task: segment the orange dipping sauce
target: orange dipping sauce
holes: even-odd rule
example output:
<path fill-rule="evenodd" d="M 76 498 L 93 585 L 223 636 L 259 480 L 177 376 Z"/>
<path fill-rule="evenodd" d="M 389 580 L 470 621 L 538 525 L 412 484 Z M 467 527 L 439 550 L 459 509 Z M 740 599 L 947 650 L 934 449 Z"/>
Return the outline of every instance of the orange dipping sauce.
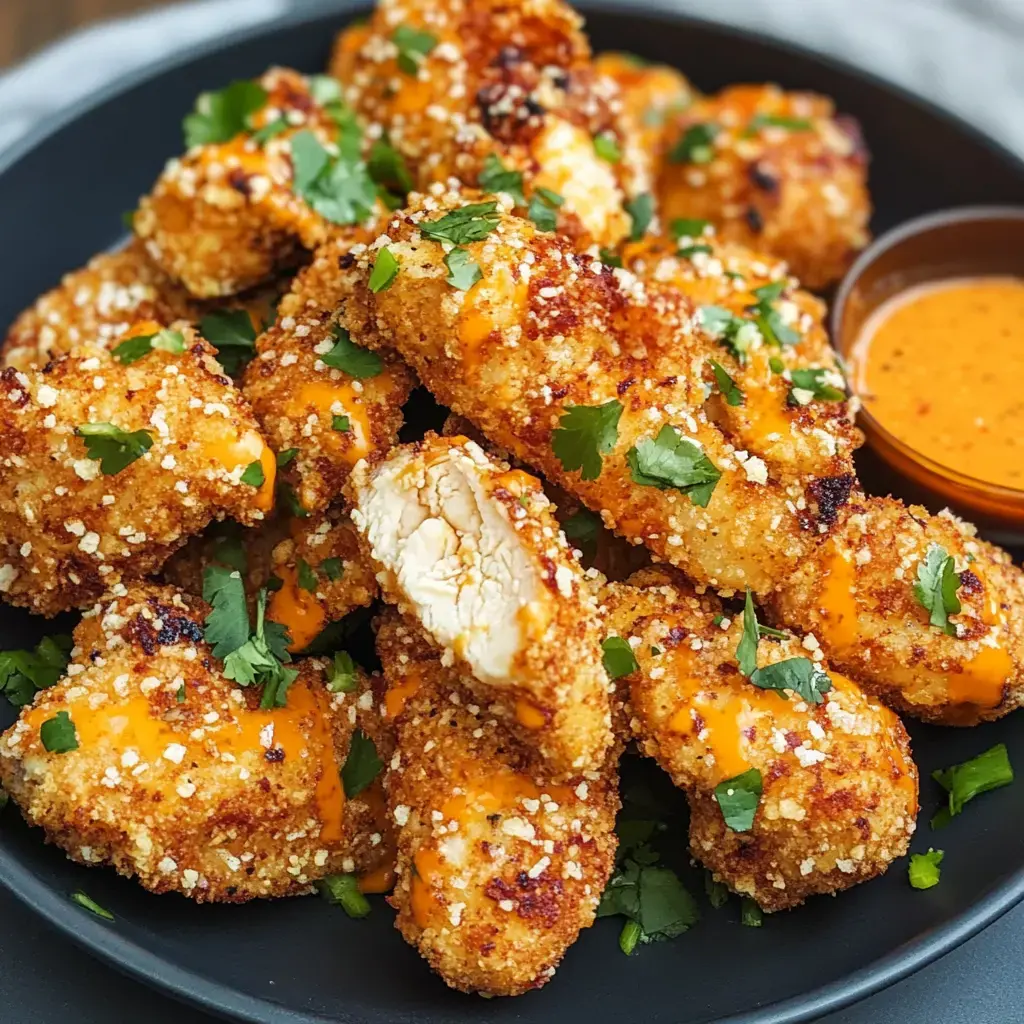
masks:
<path fill-rule="evenodd" d="M 924 456 L 966 476 L 1000 486 L 1024 490 L 1024 323 L 1024 279 L 1009 277 L 950 278 L 909 288 L 883 303 L 864 324 L 850 352 L 853 382 L 867 409 L 884 429 Z"/>

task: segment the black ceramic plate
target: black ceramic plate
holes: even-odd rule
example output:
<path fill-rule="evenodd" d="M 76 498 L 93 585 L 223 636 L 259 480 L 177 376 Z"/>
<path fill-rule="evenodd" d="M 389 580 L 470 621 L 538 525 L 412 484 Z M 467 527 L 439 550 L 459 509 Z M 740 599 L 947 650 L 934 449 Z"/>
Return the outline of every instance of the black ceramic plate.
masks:
<path fill-rule="evenodd" d="M 1024 785 L 985 795 L 940 835 L 930 834 L 927 821 L 940 799 L 928 773 L 1004 741 L 1017 765 L 1024 766 L 1024 740 L 1009 721 L 961 731 L 911 726 L 915 754 L 922 769 L 922 824 L 914 849 L 945 848 L 941 885 L 924 893 L 910 889 L 902 862 L 882 878 L 833 899 L 819 898 L 799 910 L 768 918 L 760 930 L 740 926 L 735 906 L 707 912 L 696 929 L 672 942 L 646 947 L 627 960 L 617 948 L 618 922 L 602 920 L 571 949 L 552 984 L 520 999 L 486 1001 L 449 992 L 393 930 L 391 913 L 378 897 L 372 917 L 357 923 L 319 899 L 199 908 L 176 896 L 154 897 L 113 873 L 74 866 L 8 809 L 0 829 L 0 881 L 65 933 L 121 969 L 224 1016 L 263 1022 L 399 1022 L 624 1021 L 767 1024 L 808 1020 L 889 984 L 965 940 L 1024 896 Z M 325 67 L 331 38 L 356 8 L 336 2 L 329 13 L 268 26 L 184 55 L 90 102 L 0 161 L 0 326 L 70 269 L 117 240 L 121 215 L 151 184 L 166 158 L 181 149 L 180 121 L 199 91 L 282 64 L 313 72 Z M 824 92 L 861 121 L 874 156 L 871 178 L 877 231 L 927 211 L 958 204 L 1024 203 L 1024 164 L 967 125 L 859 72 L 772 41 L 623 4 L 585 4 L 595 49 L 624 49 L 681 67 L 706 91 L 737 81 L 765 81 Z M 0 648 L 33 643 L 46 626 L 14 610 L 0 607 Z M 110 926 L 76 908 L 67 897 L 81 887 L 117 916 Z M 6 706 L 0 710 L 0 728 L 12 720 Z M 880 479 L 864 464 L 867 485 Z"/>

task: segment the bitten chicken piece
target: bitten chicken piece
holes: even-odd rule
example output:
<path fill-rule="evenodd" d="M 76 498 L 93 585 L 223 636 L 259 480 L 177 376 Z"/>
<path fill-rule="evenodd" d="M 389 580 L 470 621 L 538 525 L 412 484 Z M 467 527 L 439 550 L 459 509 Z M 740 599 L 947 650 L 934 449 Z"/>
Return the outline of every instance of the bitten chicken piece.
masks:
<path fill-rule="evenodd" d="M 325 244 L 280 302 L 277 321 L 256 340 L 256 357 L 248 366 L 242 386 L 282 466 L 282 477 L 294 491 L 299 507 L 310 513 L 323 510 L 337 496 L 355 462 L 390 449 L 403 422 L 402 407 L 415 384 L 414 377 L 394 354 L 369 352 L 357 344 L 365 329 L 349 320 L 350 331 L 340 324 L 338 313 L 351 289 L 353 250 L 367 252 L 365 243 L 355 243 L 356 233 Z"/>
<path fill-rule="evenodd" d="M 787 93 L 773 85 L 740 85 L 695 102 L 677 117 L 657 189 L 663 219 L 700 218 L 713 222 L 723 240 L 744 243 L 787 261 L 795 274 L 810 288 L 822 289 L 842 277 L 854 257 L 869 241 L 870 200 L 866 185 L 868 155 L 856 120 L 835 114 L 831 100 L 811 93 Z"/>
<path fill-rule="evenodd" d="M 444 666 L 418 628 L 390 609 L 383 614 L 376 640 L 388 685 L 387 700 L 396 713 L 397 748 L 386 781 L 389 809 L 397 826 L 398 882 L 391 900 L 398 913 L 397 928 L 451 988 L 491 995 L 516 995 L 545 984 L 580 931 L 593 923 L 598 902 L 612 872 L 616 842 L 613 825 L 619 804 L 614 756 L 603 770 L 554 779 L 531 749 L 520 744 L 488 710 L 475 704 L 465 676 Z"/>
<path fill-rule="evenodd" d="M 303 651 L 328 624 L 340 620 L 357 608 L 369 606 L 379 593 L 373 570 L 362 556 L 356 535 L 346 513 L 335 507 L 322 513 L 304 518 L 280 515 L 257 528 L 245 529 L 232 523 L 218 524 L 192 540 L 165 564 L 163 575 L 167 581 L 194 595 L 202 595 L 204 570 L 211 564 L 226 565 L 241 570 L 252 610 L 260 587 L 271 589 L 266 616 L 289 629 L 291 652 Z"/>
<path fill-rule="evenodd" d="M 222 91 L 200 95 L 195 112 L 185 119 L 186 154 L 169 162 L 150 195 L 143 198 L 133 220 L 134 230 L 158 265 L 197 297 L 208 298 L 242 292 L 299 263 L 304 250 L 314 249 L 329 236 L 334 226 L 371 222 L 376 211 L 377 190 L 361 157 L 361 134 L 358 124 L 342 104 L 338 84 L 327 77 L 308 78 L 288 69 L 274 68 L 255 81 L 233 83 Z"/>
<path fill-rule="evenodd" d="M 566 238 L 538 231 L 497 202 L 488 217 L 488 231 L 463 247 L 482 278 L 466 292 L 448 283 L 444 248 L 434 239 L 445 216 L 468 220 L 466 197 L 451 193 L 429 199 L 388 224 L 390 250 L 402 266 L 393 287 L 375 294 L 366 287 L 371 263 L 365 254 L 355 259 L 363 278 L 349 311 L 369 303 L 367 343 L 397 349 L 441 403 L 472 421 L 486 436 L 600 513 L 606 525 L 701 582 L 723 588 L 767 593 L 797 564 L 836 508 L 833 490 L 820 482 L 840 477 L 848 494 L 852 479 L 852 450 L 860 437 L 843 418 L 789 405 L 785 383 L 770 384 L 772 345 L 757 324 L 759 316 L 779 324 L 792 284 L 783 277 L 762 297 L 763 310 L 735 322 L 727 309 L 711 317 L 677 288 L 578 255 Z M 760 440 L 750 429 L 741 447 L 731 432 L 738 415 L 724 409 L 712 362 L 739 348 L 768 348 L 757 360 L 759 393 L 772 415 Z M 779 426 L 815 454 L 813 459 L 776 458 L 768 465 Z"/>
<path fill-rule="evenodd" d="M 261 711 L 259 693 L 230 683 L 202 636 L 207 605 L 170 588 L 139 583 L 118 597 L 105 597 L 78 627 L 68 673 L 55 687 L 42 691 L 0 740 L 0 781 L 29 823 L 44 828 L 48 839 L 81 864 L 111 866 L 155 893 L 178 892 L 198 902 L 235 902 L 308 893 L 313 882 L 331 873 L 375 871 L 387 853 L 381 791 L 365 788 L 346 799 L 342 781 L 350 754 L 364 761 L 371 735 L 381 760 L 390 756 L 390 743 L 378 717 L 368 678 L 359 673 L 350 692 L 330 692 L 319 660 L 302 661 L 284 706 Z"/>
<path fill-rule="evenodd" d="M 223 374 L 211 347 L 187 327 L 160 335 L 159 347 L 135 349 L 125 363 L 104 351 L 81 350 L 54 360 L 42 371 L 0 370 L 0 593 L 9 601 L 46 615 L 89 604 L 124 579 L 156 572 L 173 552 L 214 519 L 229 517 L 249 525 L 260 521 L 273 505 L 275 463 L 246 402 Z M 126 332 L 139 339 L 160 331 L 159 324 L 141 324 Z"/>
<path fill-rule="evenodd" d="M 148 256 L 141 242 L 133 241 L 119 251 L 97 255 L 84 267 L 65 276 L 59 286 L 48 292 L 22 313 L 10 328 L 0 353 L 3 365 L 21 370 L 45 366 L 53 356 L 64 354 L 79 344 L 108 347 L 124 336 L 133 323 L 153 320 L 163 326 L 169 326 L 179 320 L 193 321 L 198 319 L 198 308 L 186 291 L 165 275 Z"/>
<path fill-rule="evenodd" d="M 609 681 L 602 664 L 601 637 L 595 597 L 558 526 L 538 479 L 491 458 L 471 440 L 427 435 L 425 441 L 399 447 L 379 465 L 357 465 L 349 485 L 353 522 L 378 576 L 385 598 L 420 623 L 449 660 L 458 659 L 477 698 L 525 743 L 537 749 L 554 772 L 600 768 L 611 743 Z"/>
<path fill-rule="evenodd" d="M 609 628 L 629 641 L 640 668 L 629 676 L 632 725 L 642 750 L 660 764 L 691 800 L 691 852 L 734 891 L 752 897 L 769 912 L 794 907 L 811 895 L 836 892 L 883 873 L 893 860 L 904 855 L 915 826 L 918 778 L 904 727 L 891 711 L 870 701 L 853 682 L 833 670 L 795 636 L 763 640 L 754 648 L 760 672 L 748 679 L 740 672 L 738 650 L 745 629 L 742 615 L 729 622 L 716 599 L 699 595 L 678 577 L 661 570 L 644 570 L 627 585 L 611 585 L 606 595 Z M 817 704 L 806 693 L 764 688 L 777 683 L 765 669 L 785 662 L 796 675 L 810 680 Z M 739 793 L 753 801 L 753 819 L 741 820 Z"/>
<path fill-rule="evenodd" d="M 998 718 L 1024 704 L 1024 575 L 1007 553 L 977 538 L 973 527 L 946 513 L 935 516 L 918 506 L 907 507 L 892 498 L 858 498 L 841 511 L 831 538 L 779 586 L 769 603 L 776 617 L 814 635 L 833 664 L 856 678 L 866 689 L 898 710 L 943 725 L 969 725 Z"/>
<path fill-rule="evenodd" d="M 454 178 L 487 192 L 509 192 L 534 216 L 535 203 L 548 218 L 558 216 L 559 230 L 585 244 L 613 245 L 631 233 L 631 204 L 652 189 L 650 163 L 639 138 L 623 118 L 618 87 L 612 79 L 596 74 L 580 17 L 563 0 L 533 0 L 529 3 L 510 3 L 506 0 L 382 0 L 367 25 L 346 30 L 337 43 L 330 70 L 343 84 L 346 101 L 404 157 L 405 191 Z"/>

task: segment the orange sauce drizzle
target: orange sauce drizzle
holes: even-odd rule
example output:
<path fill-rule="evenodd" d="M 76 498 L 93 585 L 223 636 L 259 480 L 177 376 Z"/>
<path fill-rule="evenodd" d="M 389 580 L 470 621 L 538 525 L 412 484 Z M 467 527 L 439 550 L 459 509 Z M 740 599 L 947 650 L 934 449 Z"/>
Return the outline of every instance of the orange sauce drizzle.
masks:
<path fill-rule="evenodd" d="M 268 618 L 286 627 L 289 631 L 291 639 L 288 650 L 292 652 L 304 649 L 322 631 L 327 619 L 326 613 L 315 594 L 299 587 L 297 570 L 290 565 L 276 568 L 276 573 L 283 583 L 280 589 L 271 595 L 267 611 Z"/>
<path fill-rule="evenodd" d="M 321 419 L 329 424 L 334 414 L 332 410 L 338 403 L 342 410 L 338 415 L 347 416 L 349 423 L 348 432 L 339 432 L 339 437 L 346 437 L 349 443 L 340 457 L 353 465 L 369 454 L 372 435 L 372 429 L 366 405 L 349 384 L 338 382 L 309 382 L 302 385 L 297 395 L 290 404 L 290 414 L 297 419 L 305 419 L 310 409 L 315 410 Z"/>
<path fill-rule="evenodd" d="M 855 565 L 833 542 L 826 562 L 827 568 L 821 583 L 819 600 L 824 616 L 821 626 L 821 631 L 830 648 L 838 652 L 848 650 L 856 641 L 858 633 L 858 609 L 854 593 L 855 583 Z"/>
<path fill-rule="evenodd" d="M 536 731 L 545 727 L 548 723 L 548 715 L 540 708 L 532 702 L 520 697 L 515 703 L 515 718 L 525 728 Z"/>
<path fill-rule="evenodd" d="M 519 323 L 525 314 L 528 291 L 526 283 L 514 281 L 508 267 L 498 266 L 492 269 L 488 276 L 480 280 L 467 291 L 458 324 L 463 366 L 468 373 L 478 369 L 481 359 L 481 348 L 492 332 L 505 330 Z"/>
<path fill-rule="evenodd" d="M 263 468 L 264 481 L 256 493 L 256 505 L 260 510 L 269 511 L 274 505 L 274 487 L 276 476 L 276 459 L 274 454 L 255 430 L 248 430 L 240 437 L 230 432 L 230 427 L 225 423 L 222 435 L 207 440 L 204 449 L 208 457 L 230 471 L 240 466 L 247 466 L 257 460 Z"/>

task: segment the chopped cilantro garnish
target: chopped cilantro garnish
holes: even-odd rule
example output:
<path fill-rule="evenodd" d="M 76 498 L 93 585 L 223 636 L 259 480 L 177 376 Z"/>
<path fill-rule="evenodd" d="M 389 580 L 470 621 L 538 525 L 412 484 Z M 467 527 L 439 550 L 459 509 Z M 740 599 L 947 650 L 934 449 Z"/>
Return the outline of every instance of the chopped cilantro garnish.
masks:
<path fill-rule="evenodd" d="M 389 289 L 399 274 L 400 268 L 400 262 L 386 245 L 379 250 L 368 281 L 368 286 L 372 292 L 378 293 Z"/>
<path fill-rule="evenodd" d="M 352 874 L 329 875 L 315 883 L 318 891 L 332 905 L 340 906 L 350 918 L 359 919 L 366 917 L 371 912 L 371 905 L 359 888 L 357 875 Z"/>
<path fill-rule="evenodd" d="M 377 376 L 384 370 L 383 362 L 378 354 L 354 343 L 348 331 L 337 325 L 332 331 L 337 342 L 331 350 L 320 357 L 324 365 L 342 371 L 357 379 L 369 379 Z"/>
<path fill-rule="evenodd" d="M 760 635 L 758 622 L 751 592 L 747 589 L 743 617 L 743 632 L 737 648 L 737 659 L 740 670 L 743 675 L 749 677 L 757 670 L 757 649 Z"/>
<path fill-rule="evenodd" d="M 674 488 L 687 495 L 693 504 L 703 507 L 708 505 L 721 473 L 694 442 L 683 437 L 675 427 L 665 423 L 655 439 L 644 438 L 628 451 L 626 457 L 630 468 L 632 480 L 639 485 L 655 487 L 662 490 Z"/>
<path fill-rule="evenodd" d="M 181 704 L 185 703 L 187 694 L 186 685 L 183 681 L 178 688 L 175 695 L 176 703 Z"/>
<path fill-rule="evenodd" d="M 445 282 L 458 290 L 466 291 L 482 278 L 482 273 L 478 264 L 473 261 L 468 250 L 456 247 L 449 251 L 443 259 L 449 272 Z"/>
<path fill-rule="evenodd" d="M 513 169 L 506 168 L 496 154 L 490 153 L 486 158 L 478 178 L 478 183 L 481 191 L 488 193 L 505 193 L 511 196 L 517 206 L 522 206 L 526 204 L 523 188 L 523 173 Z"/>
<path fill-rule="evenodd" d="M 769 114 L 758 113 L 750 121 L 747 126 L 746 132 L 749 136 L 755 134 L 761 129 L 767 127 L 774 127 L 786 129 L 792 131 L 808 131 L 813 129 L 813 123 L 808 119 Z"/>
<path fill-rule="evenodd" d="M 277 454 L 276 459 L 277 466 L 280 468 L 286 466 L 292 462 L 298 453 L 298 448 L 293 448 L 283 450 Z"/>
<path fill-rule="evenodd" d="M 113 348 L 112 353 L 113 357 L 124 365 L 130 365 L 156 349 L 175 354 L 183 354 L 185 347 L 184 337 L 181 331 L 166 329 L 155 333 L 137 336 L 127 339 Z"/>
<path fill-rule="evenodd" d="M 727 886 L 722 882 L 716 881 L 711 871 L 705 868 L 704 877 L 705 892 L 711 905 L 715 909 L 719 909 L 727 903 L 729 898 L 730 892 Z"/>
<path fill-rule="evenodd" d="M 776 281 L 753 290 L 753 294 L 758 301 L 753 308 L 754 320 L 760 332 L 767 342 L 782 347 L 798 344 L 800 335 L 786 324 L 775 304 L 780 298 L 786 287 L 786 281 Z"/>
<path fill-rule="evenodd" d="M 88 458 L 94 461 L 99 461 L 102 475 L 116 475 L 140 458 L 153 446 L 153 436 L 145 430 L 128 432 L 110 423 L 87 423 L 79 426 L 75 432 L 85 443 Z"/>
<path fill-rule="evenodd" d="M 421 221 L 418 226 L 423 236 L 434 241 L 450 243 L 452 245 L 463 245 L 486 239 L 496 228 L 500 220 L 497 203 L 493 201 L 471 204 L 449 212 L 435 221 Z"/>
<path fill-rule="evenodd" d="M 734 407 L 743 406 L 745 398 L 744 394 L 735 381 L 718 362 L 711 359 L 710 363 L 719 391 L 725 399 L 727 404 Z"/>
<path fill-rule="evenodd" d="M 613 681 L 637 671 L 639 666 L 632 649 L 628 642 L 620 636 L 610 636 L 602 642 L 602 660 L 605 670 L 609 677 Z"/>
<path fill-rule="evenodd" d="M 114 915 L 97 903 L 80 889 L 71 895 L 71 900 L 77 905 L 106 921 L 111 922 L 115 920 Z"/>
<path fill-rule="evenodd" d="M 350 421 L 348 416 L 334 414 L 332 417 L 332 429 L 339 432 L 348 432 L 350 429 Z"/>
<path fill-rule="evenodd" d="M 593 143 L 596 154 L 603 160 L 612 164 L 621 162 L 622 154 L 617 138 L 611 133 L 606 131 L 594 136 Z"/>
<path fill-rule="evenodd" d="M 654 201 L 651 193 L 642 193 L 624 204 L 624 208 L 631 219 L 631 225 L 630 240 L 634 242 L 640 241 L 648 231 L 654 215 Z"/>
<path fill-rule="evenodd" d="M 527 213 L 528 217 L 540 231 L 555 231 L 557 226 L 557 211 L 564 203 L 564 198 L 551 190 L 538 186 L 531 197 Z"/>
<path fill-rule="evenodd" d="M 758 769 L 752 768 L 715 786 L 714 794 L 721 810 L 726 826 L 734 832 L 747 832 L 752 827 L 762 792 L 762 776 Z"/>
<path fill-rule="evenodd" d="M 338 557 L 332 557 L 322 561 L 319 567 L 319 571 L 323 573 L 329 581 L 336 582 L 342 578 L 344 571 L 342 559 Z"/>
<path fill-rule="evenodd" d="M 225 371 L 231 376 L 237 376 L 252 358 L 255 354 L 256 331 L 249 313 L 243 309 L 237 309 L 212 312 L 202 317 L 199 326 L 200 334 L 217 349 L 219 360 Z"/>
<path fill-rule="evenodd" d="M 66 669 L 73 643 L 71 636 L 61 634 L 43 638 L 33 650 L 16 650 L 0 651 L 0 692 L 13 706 L 22 707 L 31 702 L 37 692 L 55 685 Z"/>
<path fill-rule="evenodd" d="M 240 478 L 241 483 L 255 487 L 261 487 L 265 481 L 265 472 L 260 461 L 254 461 L 247 466 Z"/>
<path fill-rule="evenodd" d="M 699 306 L 698 313 L 701 326 L 716 340 L 726 348 L 741 364 L 745 361 L 747 353 L 753 346 L 760 336 L 757 325 L 750 321 L 737 316 L 727 309 L 716 305 Z"/>
<path fill-rule="evenodd" d="M 670 225 L 670 229 L 673 239 L 677 242 L 684 238 L 697 239 L 702 237 L 710 226 L 710 221 L 701 219 L 679 218 L 672 221 Z"/>
<path fill-rule="evenodd" d="M 332 692 L 354 692 L 357 687 L 358 681 L 355 663 L 349 654 L 344 651 L 337 651 L 334 656 L 333 663 L 328 669 L 327 675 L 328 681 L 328 689 Z"/>
<path fill-rule="evenodd" d="M 957 636 L 955 625 L 949 621 L 949 615 L 960 613 L 962 604 L 956 594 L 961 584 L 959 575 L 955 572 L 955 560 L 940 545 L 932 543 L 928 548 L 924 557 L 918 564 L 916 581 L 913 586 L 913 591 L 918 603 L 930 613 L 929 623 L 951 636 Z"/>
<path fill-rule="evenodd" d="M 130 210 L 128 211 L 124 211 L 121 215 L 121 220 L 122 226 L 130 232 L 134 231 L 134 222 L 137 210 Z"/>
<path fill-rule="evenodd" d="M 196 101 L 194 111 L 184 119 L 183 126 L 186 147 L 228 142 L 236 136 L 251 129 L 251 116 L 266 105 L 269 93 L 258 83 L 250 80 L 234 81 L 222 90 L 201 93 Z"/>
<path fill-rule="evenodd" d="M 910 885 L 914 888 L 922 890 L 932 888 L 940 882 L 940 865 L 944 856 L 944 851 L 929 848 L 928 852 L 923 854 L 912 854 L 909 863 L 908 873 Z"/>
<path fill-rule="evenodd" d="M 438 43 L 438 38 L 429 32 L 417 29 L 404 24 L 398 26 L 394 31 L 391 38 L 398 50 L 397 63 L 400 70 L 407 75 L 416 77 L 425 58 L 431 53 Z"/>
<path fill-rule="evenodd" d="M 584 508 L 580 508 L 577 512 L 565 520 L 562 526 L 566 538 L 575 546 L 581 550 L 585 558 L 592 558 L 596 552 L 597 544 L 602 524 L 600 517 Z"/>
<path fill-rule="evenodd" d="M 760 907 L 754 899 L 750 897 L 743 897 L 741 900 L 741 924 L 748 927 L 761 927 L 763 923 L 763 913 Z"/>
<path fill-rule="evenodd" d="M 278 117 L 252 133 L 253 141 L 262 147 L 273 138 L 289 130 L 291 126 L 285 117 Z"/>
<path fill-rule="evenodd" d="M 1013 772 L 1005 745 L 1000 743 L 967 762 L 933 772 L 932 777 L 949 794 L 948 803 L 931 821 L 932 828 L 943 828 L 955 816 L 961 813 L 964 805 L 979 794 L 1008 785 L 1014 780 Z"/>
<path fill-rule="evenodd" d="M 581 480 L 596 480 L 600 475 L 603 463 L 602 456 L 612 450 L 618 438 L 618 423 L 623 410 L 622 404 L 615 399 L 600 406 L 567 406 L 560 418 L 559 426 L 552 434 L 552 449 L 566 472 L 581 471 Z"/>
<path fill-rule="evenodd" d="M 776 356 L 771 356 L 769 359 L 769 367 L 774 374 L 782 374 L 785 370 L 785 365 L 782 359 Z"/>
<path fill-rule="evenodd" d="M 690 126 L 671 150 L 668 158 L 671 163 L 689 163 L 700 164 L 709 163 L 714 157 L 714 141 L 720 130 L 716 124 L 710 123 L 703 123 Z"/>
<path fill-rule="evenodd" d="M 278 499 L 288 513 L 293 516 L 299 518 L 307 518 L 309 513 L 302 505 L 300 500 L 294 489 L 289 483 L 283 481 L 278 484 Z"/>
<path fill-rule="evenodd" d="M 834 376 L 833 371 L 823 368 L 795 369 L 790 372 L 792 386 L 790 391 L 789 400 L 791 404 L 804 405 L 813 400 L 832 401 L 843 401 L 847 397 L 844 391 L 826 382 Z"/>
<path fill-rule="evenodd" d="M 712 247 L 706 244 L 696 244 L 681 248 L 677 251 L 677 255 L 681 258 L 691 259 L 696 255 L 701 254 L 705 254 L 709 255 L 713 252 Z"/>
<path fill-rule="evenodd" d="M 300 557 L 297 561 L 297 583 L 300 588 L 309 592 L 314 592 L 317 588 L 317 578 L 311 566 L 305 560 Z"/>
<path fill-rule="evenodd" d="M 367 169 L 373 181 L 387 189 L 403 197 L 413 190 L 415 182 L 401 153 L 386 139 L 378 139 L 373 142 L 367 161 Z"/>
<path fill-rule="evenodd" d="M 53 717 L 42 723 L 39 733 L 41 742 L 45 750 L 52 753 L 65 753 L 78 749 L 79 745 L 75 726 L 71 717 L 67 711 L 61 710 Z"/>
<path fill-rule="evenodd" d="M 346 798 L 353 798 L 366 789 L 375 779 L 383 767 L 383 763 L 379 758 L 374 741 L 361 730 L 357 728 L 352 735 L 348 755 L 341 771 L 341 776 Z"/>
<path fill-rule="evenodd" d="M 716 614 L 712 621 L 713 625 L 717 626 L 721 626 L 725 620 L 725 616 L 721 614 Z"/>
<path fill-rule="evenodd" d="M 600 262 L 606 266 L 614 268 L 622 268 L 623 264 L 621 257 L 613 250 L 606 248 L 600 248 L 599 253 Z"/>
<path fill-rule="evenodd" d="M 213 556 L 216 561 L 244 573 L 247 569 L 247 556 L 237 524 L 231 523 L 224 523 L 221 528 L 228 528 L 232 531 L 214 538 L 214 551 Z"/>
<path fill-rule="evenodd" d="M 303 130 L 290 139 L 293 168 L 293 191 L 307 202 L 313 209 L 330 222 L 341 225 L 348 225 L 366 220 L 372 212 L 377 196 L 376 186 L 358 155 L 342 153 L 335 158 L 311 131 Z"/>

